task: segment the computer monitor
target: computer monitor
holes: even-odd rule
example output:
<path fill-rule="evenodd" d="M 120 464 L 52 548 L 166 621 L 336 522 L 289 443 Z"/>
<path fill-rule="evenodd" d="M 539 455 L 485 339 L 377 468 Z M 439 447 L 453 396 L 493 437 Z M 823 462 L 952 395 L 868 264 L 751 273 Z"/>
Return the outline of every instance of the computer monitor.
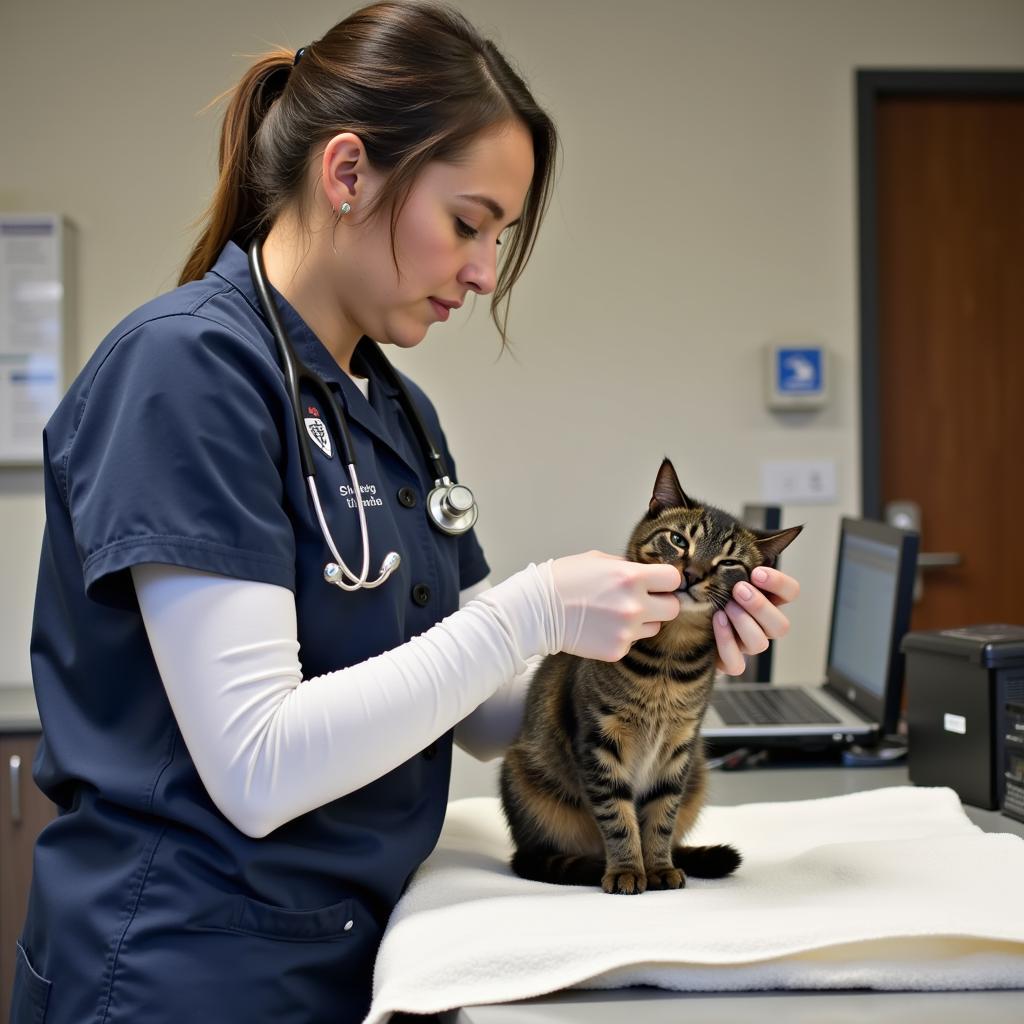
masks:
<path fill-rule="evenodd" d="M 904 663 L 899 644 L 909 627 L 919 535 L 881 522 L 843 517 L 841 527 L 826 672 L 829 684 L 882 724 L 885 733 L 895 732 L 901 703 Z"/>
<path fill-rule="evenodd" d="M 765 530 L 776 530 L 781 528 L 782 508 L 776 505 L 746 504 L 742 507 L 740 519 L 743 524 L 754 529 Z M 744 673 L 737 679 L 747 682 L 770 682 L 772 669 L 772 647 L 770 643 L 768 648 L 760 654 L 749 656 Z"/>
<path fill-rule="evenodd" d="M 743 504 L 740 519 L 743 524 L 755 529 L 768 530 L 781 529 L 782 513 L 782 507 L 777 505 Z"/>

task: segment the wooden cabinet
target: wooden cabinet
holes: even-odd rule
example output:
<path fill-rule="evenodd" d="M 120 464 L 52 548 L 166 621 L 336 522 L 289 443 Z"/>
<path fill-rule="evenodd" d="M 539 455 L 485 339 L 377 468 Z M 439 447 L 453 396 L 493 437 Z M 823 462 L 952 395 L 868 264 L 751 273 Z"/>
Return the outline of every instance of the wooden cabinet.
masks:
<path fill-rule="evenodd" d="M 6 1018 L 10 1003 L 17 940 L 23 926 L 32 871 L 34 842 L 40 831 L 56 814 L 56 806 L 45 797 L 35 784 L 32 777 L 32 764 L 40 737 L 37 733 L 0 733 L 0 1018 Z"/>

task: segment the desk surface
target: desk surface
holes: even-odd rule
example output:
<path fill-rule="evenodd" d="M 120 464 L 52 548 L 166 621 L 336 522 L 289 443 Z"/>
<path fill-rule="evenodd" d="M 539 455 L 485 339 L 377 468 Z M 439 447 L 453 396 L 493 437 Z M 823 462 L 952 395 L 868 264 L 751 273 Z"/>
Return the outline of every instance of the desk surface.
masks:
<path fill-rule="evenodd" d="M 28 685 L 0 685 L 0 732 L 18 733 L 23 732 L 37 732 L 41 728 L 32 687 Z"/>
<path fill-rule="evenodd" d="M 642 1020 L 644 1024 L 733 1024 L 767 1017 L 796 1024 L 816 1024 L 828 1020 L 841 1020 L 850 1024 L 884 1024 L 928 1019 L 929 1024 L 958 1024 L 975 1019 L 990 1024 L 1020 1024 L 1024 995 L 1019 991 L 967 992 L 782 991 L 772 992 L 678 993 L 649 988 L 634 988 L 610 991 L 569 990 L 531 1000 L 505 1004 L 464 1008 L 440 1017 L 444 1024 L 620 1024 L 625 1020 Z M 733 805 L 752 802 L 806 799 L 909 784 L 905 766 L 874 768 L 777 768 L 711 773 L 710 804 Z M 1010 832 L 1024 837 L 1024 825 L 997 812 L 964 807 L 971 820 L 988 832 Z"/>

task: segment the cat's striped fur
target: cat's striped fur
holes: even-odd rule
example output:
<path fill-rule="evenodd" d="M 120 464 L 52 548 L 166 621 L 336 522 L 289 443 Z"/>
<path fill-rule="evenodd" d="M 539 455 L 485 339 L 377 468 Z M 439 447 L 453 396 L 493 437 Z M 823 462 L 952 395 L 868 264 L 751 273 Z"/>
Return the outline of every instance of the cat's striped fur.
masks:
<path fill-rule="evenodd" d="M 567 884 L 602 886 L 606 892 L 625 893 L 685 886 L 686 876 L 723 877 L 740 865 L 740 854 L 730 846 L 688 847 L 680 843 L 694 824 L 704 801 L 707 771 L 699 729 L 708 704 L 716 668 L 716 649 L 710 617 L 729 600 L 732 587 L 759 565 L 772 563 L 802 527 L 770 534 L 750 530 L 723 511 L 690 500 L 683 491 L 668 459 L 660 467 L 648 512 L 634 530 L 625 554 L 632 561 L 673 563 L 683 572 L 680 615 L 652 638 L 638 641 L 620 662 L 608 663 L 560 653 L 544 659 L 531 683 L 522 733 L 506 754 L 501 774 L 501 799 L 516 848 L 511 867 L 524 878 Z"/>

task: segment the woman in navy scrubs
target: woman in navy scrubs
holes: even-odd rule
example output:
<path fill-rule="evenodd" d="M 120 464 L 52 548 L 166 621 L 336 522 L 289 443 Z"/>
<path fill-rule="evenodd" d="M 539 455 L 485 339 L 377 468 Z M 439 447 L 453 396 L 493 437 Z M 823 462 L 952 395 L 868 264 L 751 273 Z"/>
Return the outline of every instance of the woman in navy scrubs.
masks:
<path fill-rule="evenodd" d="M 514 734 L 532 664 L 558 649 L 613 661 L 678 613 L 679 571 L 590 552 L 530 566 L 494 587 L 473 530 L 451 537 L 429 523 L 425 503 L 434 481 L 397 383 L 381 373 L 375 345 L 413 346 L 471 292 L 504 300 L 530 254 L 550 191 L 556 140 L 553 124 L 494 46 L 449 7 L 385 2 L 356 12 L 297 54 L 276 52 L 259 59 L 236 88 L 223 123 L 220 179 L 206 226 L 176 289 L 131 313 L 102 341 L 45 430 L 46 524 L 33 626 L 32 665 L 43 736 L 34 777 L 61 812 L 38 838 L 28 914 L 18 951 L 12 1014 L 14 1022 L 344 1022 L 361 1020 L 368 1008 L 374 958 L 389 912 L 436 839 L 445 810 L 453 737 L 479 757 L 493 756 Z M 392 550 L 402 561 L 384 585 L 345 592 L 324 582 L 327 545 L 303 479 L 296 422 L 270 328 L 251 277 L 245 251 L 260 238 L 267 276 L 296 355 L 321 377 L 348 421 L 360 474 L 356 494 L 317 396 L 301 393 L 325 518 L 343 555 L 358 573 L 363 553 L 357 500 L 365 512 L 372 572 Z M 796 580 L 769 570 L 759 589 L 737 596 L 716 626 L 721 666 L 731 672 L 788 627 L 779 606 L 797 595 Z M 436 412 L 422 391 L 405 379 L 414 410 L 452 463 Z"/>

